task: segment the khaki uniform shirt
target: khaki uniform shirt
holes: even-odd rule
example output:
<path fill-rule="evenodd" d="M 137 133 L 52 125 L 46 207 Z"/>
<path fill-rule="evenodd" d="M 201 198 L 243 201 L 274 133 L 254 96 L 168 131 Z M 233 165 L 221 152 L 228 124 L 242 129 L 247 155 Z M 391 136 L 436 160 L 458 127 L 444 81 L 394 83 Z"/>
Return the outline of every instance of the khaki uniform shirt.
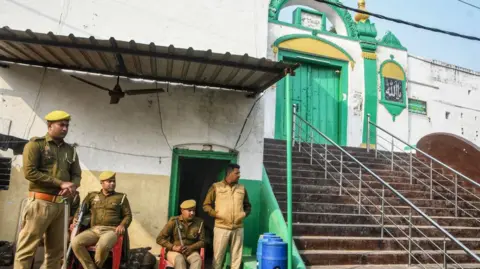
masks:
<path fill-rule="evenodd" d="M 250 204 L 247 191 L 243 185 L 237 183 L 237 184 L 230 185 L 224 180 L 212 185 L 207 194 L 203 204 L 203 210 L 211 216 L 215 218 L 215 227 L 232 230 L 243 227 L 243 220 L 251 213 L 251 204 Z"/>
<path fill-rule="evenodd" d="M 90 227 L 99 226 L 112 226 L 116 227 L 121 224 L 128 228 L 132 220 L 132 214 L 128 199 L 125 194 L 117 192 L 112 193 L 107 196 L 101 191 L 97 192 L 90 192 L 85 199 L 85 214 L 90 210 L 91 220 Z M 77 220 L 80 208 L 75 215 L 75 219 Z"/>
<path fill-rule="evenodd" d="M 34 137 L 25 145 L 23 153 L 23 166 L 25 178 L 30 181 L 29 187 L 29 191 L 57 195 L 61 190 L 60 186 L 62 182 L 72 182 L 79 186 L 81 178 L 81 170 L 79 160 L 74 147 L 64 142 L 57 144 L 48 134 L 43 137 Z"/>
<path fill-rule="evenodd" d="M 182 216 L 173 217 L 169 220 L 160 233 L 157 238 L 156 242 L 160 245 L 168 250 L 172 250 L 173 246 L 177 245 L 180 246 L 181 244 L 176 222 L 175 220 L 178 219 L 179 226 L 182 239 L 184 246 L 189 246 L 193 251 L 197 251 L 204 247 L 205 235 L 203 221 L 201 218 L 195 217 L 189 224 L 184 220 Z"/>

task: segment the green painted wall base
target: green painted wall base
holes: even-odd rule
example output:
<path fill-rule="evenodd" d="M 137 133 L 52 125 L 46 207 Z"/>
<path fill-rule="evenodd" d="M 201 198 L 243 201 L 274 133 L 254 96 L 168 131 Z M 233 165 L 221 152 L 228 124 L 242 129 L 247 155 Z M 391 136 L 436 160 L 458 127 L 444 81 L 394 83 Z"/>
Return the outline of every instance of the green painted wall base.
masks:
<path fill-rule="evenodd" d="M 261 201 L 260 230 L 261 233 L 270 232 L 274 233 L 282 238 L 286 243 L 287 239 L 287 225 L 274 194 L 269 181 L 268 176 L 264 168 L 263 170 L 262 182 L 261 195 Z M 306 268 L 295 245 L 293 245 L 292 257 L 293 259 L 293 268 L 300 269 Z M 258 241 L 258 235 L 257 238 Z"/>

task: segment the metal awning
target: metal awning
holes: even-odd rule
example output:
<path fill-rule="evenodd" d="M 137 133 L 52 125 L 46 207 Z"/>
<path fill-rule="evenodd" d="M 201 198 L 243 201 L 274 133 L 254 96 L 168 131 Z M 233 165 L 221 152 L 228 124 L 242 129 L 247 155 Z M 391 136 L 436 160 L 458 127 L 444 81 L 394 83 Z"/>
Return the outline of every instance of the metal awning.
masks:
<path fill-rule="evenodd" d="M 98 40 L 93 37 L 87 38 L 76 37 L 72 34 L 66 36 L 56 35 L 51 32 L 47 33 L 37 33 L 30 30 L 23 31 L 2 27 L 0 31 L 0 61 L 94 73 L 107 75 L 118 76 L 192 85 L 244 91 L 254 94 L 261 92 L 285 76 L 285 70 L 294 70 L 298 65 L 272 61 L 264 58 L 259 59 L 246 55 L 233 55 L 228 52 L 224 54 L 214 53 L 210 50 L 206 51 L 195 50 L 191 47 L 187 49 L 176 48 L 172 45 L 167 47 L 151 44 L 140 44 L 133 41 L 118 41 L 112 37 L 108 40 Z"/>

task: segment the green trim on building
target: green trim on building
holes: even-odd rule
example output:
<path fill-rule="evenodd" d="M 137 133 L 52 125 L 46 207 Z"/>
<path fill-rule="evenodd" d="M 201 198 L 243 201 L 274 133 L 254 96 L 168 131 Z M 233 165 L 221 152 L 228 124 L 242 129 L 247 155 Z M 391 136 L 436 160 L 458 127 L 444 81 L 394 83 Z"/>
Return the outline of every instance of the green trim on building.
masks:
<path fill-rule="evenodd" d="M 349 73 L 348 62 L 339 60 L 330 59 L 309 54 L 298 52 L 288 51 L 280 48 L 278 55 L 278 61 L 295 62 L 305 62 L 321 66 L 340 68 L 340 75 L 339 86 L 341 99 L 340 100 L 340 116 L 338 120 L 340 126 L 339 133 L 340 139 L 336 142 L 342 146 L 347 146 L 348 108 L 348 79 Z M 285 79 L 280 80 L 282 81 L 277 82 L 276 99 L 275 134 L 275 138 L 279 139 L 283 138 L 282 129 L 279 127 L 284 125 L 284 123 L 279 115 L 283 115 L 285 107 L 284 99 L 285 89 Z M 347 97 L 343 101 L 343 96 Z M 305 36 L 303 35 L 295 35 L 298 36 Z M 289 36 L 285 36 L 284 38 Z"/>
<path fill-rule="evenodd" d="M 374 22 L 373 24 L 368 18 L 365 22 L 360 22 L 356 25 L 359 33 L 360 45 L 363 53 L 364 63 L 365 102 L 364 105 L 364 118 L 362 142 L 367 144 L 368 120 L 368 116 L 370 113 L 370 122 L 377 123 L 378 100 L 377 91 L 378 91 L 377 70 L 377 62 L 376 58 L 377 42 L 376 38 L 377 32 Z M 371 127 L 370 140 L 370 145 L 376 145 L 376 129 Z"/>
<path fill-rule="evenodd" d="M 388 31 L 379 42 L 379 45 L 396 49 L 407 51 L 407 48 L 406 48 L 402 45 L 400 41 L 392 32 Z"/>
<path fill-rule="evenodd" d="M 179 161 L 180 157 L 185 157 L 207 159 L 227 160 L 233 163 L 237 163 L 237 154 L 235 153 L 220 152 L 204 151 L 191 150 L 185 149 L 179 149 L 177 148 L 173 150 L 172 157 L 172 161 L 170 181 L 169 201 L 168 208 L 168 217 L 176 216 L 178 213 L 178 205 L 177 207 L 179 196 L 179 175 L 178 171 L 179 165 Z"/>
<path fill-rule="evenodd" d="M 330 41 L 320 37 L 311 35 L 303 34 L 289 34 L 291 35 L 286 35 L 279 38 L 273 43 L 273 45 L 278 47 L 279 44 L 285 41 L 292 40 L 290 39 L 308 38 L 321 41 L 334 47 L 341 51 L 344 54 L 348 57 L 350 61 L 354 62 L 353 58 L 348 52 L 338 45 Z M 321 58 L 327 58 L 325 57 L 320 57 L 317 55 L 311 55 L 313 56 L 320 59 Z M 283 48 L 278 48 L 281 50 L 286 50 Z M 301 53 L 304 54 L 306 53 Z"/>
<path fill-rule="evenodd" d="M 346 30 L 349 37 L 358 38 L 357 26 L 350 13 L 346 10 L 333 5 L 329 5 L 340 17 L 345 25 Z M 277 20 L 281 9 L 290 1 L 288 0 L 271 0 L 269 5 L 269 9 L 268 14 L 269 19 Z M 340 0 L 329 0 L 330 2 L 334 3 L 338 3 L 342 4 Z"/>
<path fill-rule="evenodd" d="M 283 26 L 291 27 L 311 32 L 313 36 L 316 36 L 317 34 L 326 35 L 343 39 L 353 41 L 358 41 L 358 38 L 355 38 L 347 36 L 338 35 L 338 34 L 327 31 L 319 31 L 308 28 L 301 25 L 297 25 L 277 20 L 273 19 L 269 19 L 269 22 Z"/>
<path fill-rule="evenodd" d="M 305 28 L 313 30 L 326 31 L 326 14 L 323 13 L 318 11 L 314 10 L 307 9 L 303 7 L 298 7 L 300 8 L 295 9 L 293 16 L 293 24 L 299 26 L 301 26 Z M 301 16 L 303 12 L 312 14 L 313 15 L 317 15 L 321 16 L 322 20 L 321 28 L 319 29 L 315 29 L 304 26 L 302 24 Z"/>
<path fill-rule="evenodd" d="M 270 232 L 274 233 L 282 238 L 286 243 L 287 239 L 287 228 L 286 221 L 279 206 L 278 202 L 271 187 L 269 178 L 264 167 L 263 168 L 262 182 L 261 195 L 261 199 L 260 230 L 262 234 L 266 232 Z M 298 269 L 302 269 L 306 268 L 306 267 L 298 251 L 297 247 L 293 243 L 292 259 L 293 257 L 293 268 Z"/>
<path fill-rule="evenodd" d="M 368 119 L 368 114 L 370 114 L 370 122 L 377 123 L 378 100 L 377 91 L 378 87 L 377 76 L 377 64 L 376 60 L 364 58 L 364 68 L 365 90 L 364 118 L 362 143 L 367 143 Z M 370 145 L 376 145 L 376 128 L 370 128 Z"/>
<path fill-rule="evenodd" d="M 380 103 L 384 105 L 387 110 L 392 116 L 392 120 L 395 121 L 395 118 L 402 113 L 403 110 L 407 107 L 406 98 L 406 80 L 407 76 L 403 68 L 399 63 L 395 61 L 392 54 L 391 59 L 384 61 L 380 67 L 379 72 L 381 83 L 381 98 Z M 382 71 L 384 67 L 388 63 L 392 63 L 398 66 L 401 70 L 403 72 L 404 78 L 402 82 L 402 103 L 393 102 L 385 99 L 385 83 Z"/>

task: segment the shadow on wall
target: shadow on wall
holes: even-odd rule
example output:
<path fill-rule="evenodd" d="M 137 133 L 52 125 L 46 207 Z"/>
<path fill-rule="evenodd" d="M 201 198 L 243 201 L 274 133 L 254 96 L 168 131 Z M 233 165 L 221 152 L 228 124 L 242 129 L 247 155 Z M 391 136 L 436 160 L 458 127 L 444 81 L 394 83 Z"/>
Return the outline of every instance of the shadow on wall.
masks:
<path fill-rule="evenodd" d="M 466 176 L 479 183 L 480 183 L 480 148 L 473 143 L 459 136 L 448 133 L 432 133 L 420 139 L 417 144 L 417 148 L 421 150 L 456 170 Z M 417 153 L 418 157 L 422 157 L 422 153 Z M 464 182 L 464 186 L 472 185 Z"/>

